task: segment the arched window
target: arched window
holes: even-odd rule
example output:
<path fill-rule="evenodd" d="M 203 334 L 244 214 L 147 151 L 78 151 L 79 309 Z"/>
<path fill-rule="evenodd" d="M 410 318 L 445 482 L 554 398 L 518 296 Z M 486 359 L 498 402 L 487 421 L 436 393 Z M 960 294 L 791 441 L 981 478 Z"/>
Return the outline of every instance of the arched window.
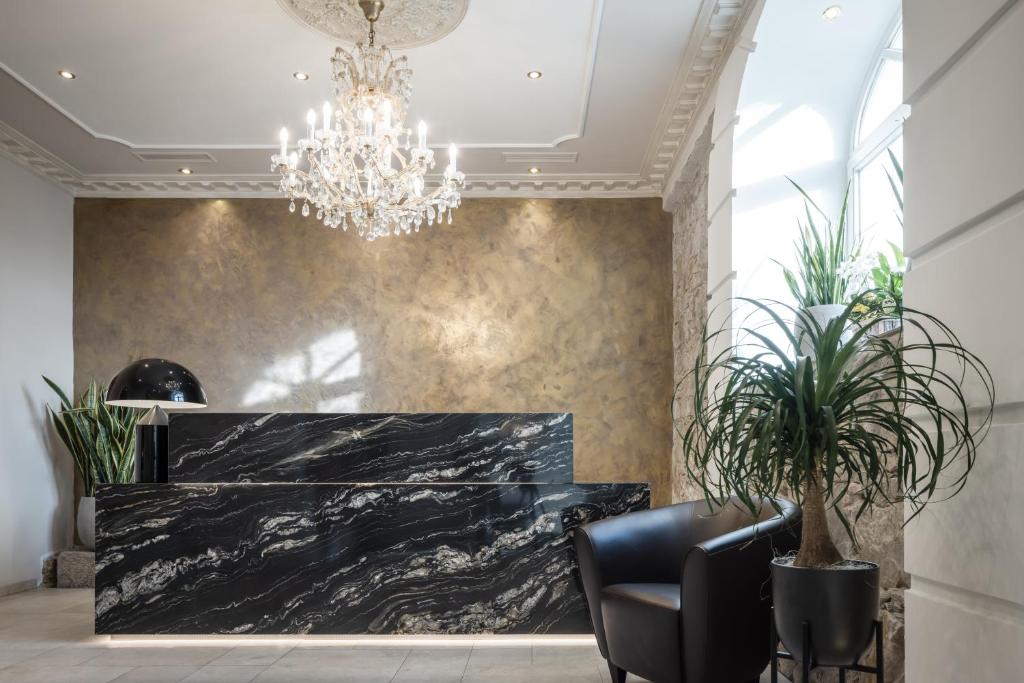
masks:
<path fill-rule="evenodd" d="M 863 241 L 865 252 L 890 252 L 890 242 L 902 249 L 903 241 L 902 212 L 902 182 L 900 177 L 903 161 L 902 126 L 910 110 L 902 103 L 903 75 L 903 33 L 901 23 L 897 23 L 880 50 L 878 57 L 869 73 L 854 130 L 853 147 L 850 158 L 850 173 L 852 180 L 852 212 L 858 234 Z"/>

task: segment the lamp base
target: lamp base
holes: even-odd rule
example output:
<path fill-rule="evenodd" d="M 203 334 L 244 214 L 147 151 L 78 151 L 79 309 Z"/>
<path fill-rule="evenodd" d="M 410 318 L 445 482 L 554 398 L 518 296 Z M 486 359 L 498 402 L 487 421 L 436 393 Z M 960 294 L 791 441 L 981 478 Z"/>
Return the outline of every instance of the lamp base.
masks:
<path fill-rule="evenodd" d="M 153 406 L 140 419 L 136 427 L 136 438 L 134 480 L 137 483 L 168 483 L 168 414 L 158 406 Z"/>

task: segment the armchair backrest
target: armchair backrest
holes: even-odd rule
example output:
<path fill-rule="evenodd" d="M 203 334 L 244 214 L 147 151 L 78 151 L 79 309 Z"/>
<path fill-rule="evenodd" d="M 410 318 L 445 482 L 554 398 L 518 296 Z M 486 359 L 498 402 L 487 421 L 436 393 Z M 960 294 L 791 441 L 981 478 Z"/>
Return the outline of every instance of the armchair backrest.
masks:
<path fill-rule="evenodd" d="M 753 532 L 745 531 L 755 524 L 748 511 L 732 504 L 713 511 L 704 500 L 686 502 L 601 520 L 581 527 L 575 531 L 575 544 L 580 571 L 597 640 L 602 654 L 608 655 L 600 604 L 601 589 L 619 583 L 683 583 L 682 572 L 690 551 L 705 543 L 735 535 L 753 537 Z M 778 514 L 767 500 L 761 510 L 757 525 L 766 528 L 774 525 L 773 518 Z M 798 519 L 800 511 L 787 501 L 779 501 L 784 510 L 793 509 Z"/>
<path fill-rule="evenodd" d="M 735 527 L 698 543 L 688 552 L 682 568 L 681 603 L 683 666 L 686 680 L 697 683 L 714 681 L 755 679 L 768 663 L 770 608 L 771 604 L 770 565 L 772 559 L 797 549 L 800 533 L 800 509 L 789 501 L 778 499 L 774 502 L 782 511 L 776 511 L 770 500 L 763 500 L 757 522 L 753 521 L 745 510 L 737 511 L 732 504 L 718 513 L 726 517 L 719 530 Z"/>

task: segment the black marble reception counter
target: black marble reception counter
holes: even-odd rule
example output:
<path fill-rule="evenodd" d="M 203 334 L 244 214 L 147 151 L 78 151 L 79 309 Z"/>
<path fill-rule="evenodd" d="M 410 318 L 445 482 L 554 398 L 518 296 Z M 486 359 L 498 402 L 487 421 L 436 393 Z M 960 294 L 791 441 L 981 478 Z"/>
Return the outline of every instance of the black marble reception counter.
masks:
<path fill-rule="evenodd" d="M 275 414 L 210 413 L 173 415 L 170 420 L 169 455 L 170 482 L 510 482 L 573 482 L 572 415 L 567 413 L 518 413 L 320 414 L 279 413 Z"/>
<path fill-rule="evenodd" d="M 218 484 L 214 485 L 105 485 L 97 497 L 97 532 L 102 541 L 96 573 L 96 632 L 101 634 L 472 633 L 584 633 L 590 630 L 567 532 L 581 523 L 649 505 L 647 487 L 627 484 L 414 484 Z"/>
<path fill-rule="evenodd" d="M 650 506 L 648 485 L 571 483 L 571 414 L 268 415 L 202 414 L 174 416 L 171 423 L 171 476 L 172 484 L 101 485 L 97 493 L 96 633 L 101 634 L 264 634 L 583 633 L 591 631 L 571 545 L 571 530 L 588 521 Z M 220 477 L 219 483 L 191 483 L 192 478 Z"/>

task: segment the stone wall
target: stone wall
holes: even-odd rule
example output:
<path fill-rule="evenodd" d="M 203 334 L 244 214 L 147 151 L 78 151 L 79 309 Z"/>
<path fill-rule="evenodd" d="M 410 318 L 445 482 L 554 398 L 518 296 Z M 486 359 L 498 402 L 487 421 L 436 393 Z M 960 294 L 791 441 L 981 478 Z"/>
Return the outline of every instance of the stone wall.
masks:
<path fill-rule="evenodd" d="M 701 489 L 688 478 L 677 430 L 684 430 L 692 418 L 692 393 L 690 372 L 699 349 L 707 307 L 707 281 L 708 177 L 712 123 L 710 119 L 689 157 L 679 181 L 678 203 L 673 212 L 672 262 L 673 296 L 673 376 L 676 389 L 673 399 L 674 430 L 672 436 L 672 461 L 671 474 L 672 500 L 677 502 L 702 498 Z"/>

